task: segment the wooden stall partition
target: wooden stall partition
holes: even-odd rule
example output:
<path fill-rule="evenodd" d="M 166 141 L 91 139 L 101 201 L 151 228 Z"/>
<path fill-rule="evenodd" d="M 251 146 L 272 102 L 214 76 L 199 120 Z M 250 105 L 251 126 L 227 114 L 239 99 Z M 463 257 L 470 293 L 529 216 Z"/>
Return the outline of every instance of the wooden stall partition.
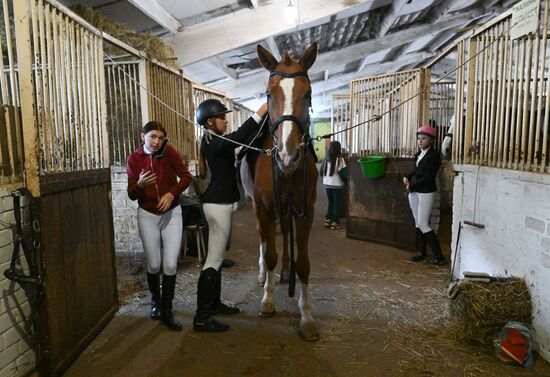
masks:
<path fill-rule="evenodd" d="M 402 176 L 411 171 L 413 166 L 413 157 L 417 150 L 416 131 L 421 124 L 428 121 L 429 111 L 428 96 L 425 92 L 429 85 L 429 70 L 417 69 L 355 80 L 351 82 L 349 120 L 348 143 L 350 156 L 349 167 L 350 172 L 348 201 L 349 205 L 347 232 L 348 237 L 368 240 L 412 250 L 414 246 L 414 221 L 408 207 L 407 195 L 402 183 Z M 357 159 L 370 155 L 382 155 L 387 157 L 384 177 L 376 179 L 366 179 L 363 175 Z"/>
<path fill-rule="evenodd" d="M 348 152 L 349 148 L 348 144 L 349 140 L 349 131 L 347 129 L 350 125 L 350 94 L 333 94 L 331 102 L 331 133 L 336 133 L 331 139 L 326 141 L 327 143 L 333 140 L 340 142 L 342 149 Z"/>
<path fill-rule="evenodd" d="M 8 2 L 4 2 L 3 7 L 3 16 L 0 22 L 0 61 L 1 65 L 0 80 L 0 101 L 3 110 L 0 116 L 0 184 L 17 184 L 22 182 L 23 178 L 23 156 L 22 133 L 22 124 L 19 91 L 19 69 L 17 63 L 15 36 L 13 30 L 14 25 L 8 10 Z"/>
<path fill-rule="evenodd" d="M 112 318 L 118 307 L 110 194 L 109 153 L 106 123 L 105 83 L 103 57 L 103 40 L 100 32 L 55 1 L 43 0 L 13 1 L 18 64 L 21 85 L 20 92 L 25 164 L 25 185 L 37 198 L 39 211 L 36 226 L 40 225 L 40 244 L 34 244 L 40 260 L 37 332 L 38 369 L 41 376 L 60 376 L 80 353 Z"/>
<path fill-rule="evenodd" d="M 537 172 L 548 172 L 549 168 L 548 113 L 547 109 L 550 104 L 548 72 L 547 30 L 548 26 L 548 1 L 543 1 L 538 11 L 538 22 L 536 32 L 515 37 L 513 30 L 518 20 L 514 20 L 512 9 L 474 31 L 468 41 L 463 41 L 458 47 L 458 65 L 466 63 L 457 73 L 457 84 L 460 80 L 466 98 L 457 97 L 455 113 L 459 122 L 456 127 L 453 149 L 453 162 L 459 164 L 471 164 Z M 464 122 L 457 114 L 465 113 Z"/>
<path fill-rule="evenodd" d="M 165 127 L 172 146 L 182 153 L 183 158 L 185 161 L 197 159 L 195 127 L 194 124 L 194 108 L 192 100 L 192 96 L 193 86 L 192 82 L 176 70 L 153 60 L 148 60 L 146 67 L 146 78 L 148 94 L 147 100 L 149 120 L 157 120 Z"/>
<path fill-rule="evenodd" d="M 413 251 L 415 247 L 415 225 L 413 216 L 409 208 L 407 193 L 403 188 L 402 181 L 403 175 L 413 170 L 414 161 L 409 158 L 392 157 L 386 163 L 386 173 L 383 179 L 367 179 L 363 177 L 360 166 L 357 161 L 359 157 L 350 157 L 348 171 L 349 175 L 348 214 L 346 233 L 349 238 L 371 241 Z"/>

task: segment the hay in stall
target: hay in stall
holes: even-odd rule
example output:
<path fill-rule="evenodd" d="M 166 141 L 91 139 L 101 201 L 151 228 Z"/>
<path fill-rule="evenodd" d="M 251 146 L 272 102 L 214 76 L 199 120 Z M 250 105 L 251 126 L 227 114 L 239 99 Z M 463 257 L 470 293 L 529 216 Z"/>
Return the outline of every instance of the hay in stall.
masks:
<path fill-rule="evenodd" d="M 176 60 L 172 46 L 165 43 L 158 37 L 149 33 L 141 33 L 136 31 L 125 24 L 111 19 L 99 11 L 95 10 L 88 6 L 81 4 L 77 4 L 70 6 L 71 10 L 95 27 L 139 50 L 146 52 L 149 57 L 166 64 L 177 68 Z M 110 46 L 108 44 L 104 47 L 107 53 L 113 52 L 109 50 Z"/>
<path fill-rule="evenodd" d="M 500 281 L 486 282 L 469 281 L 460 284 L 458 296 L 452 301 L 451 311 L 455 320 L 451 330 L 456 338 L 471 344 L 476 344 L 489 347 L 497 337 L 504 325 L 510 321 L 514 321 L 531 324 L 532 314 L 532 304 L 528 287 L 523 279 L 512 278 Z"/>

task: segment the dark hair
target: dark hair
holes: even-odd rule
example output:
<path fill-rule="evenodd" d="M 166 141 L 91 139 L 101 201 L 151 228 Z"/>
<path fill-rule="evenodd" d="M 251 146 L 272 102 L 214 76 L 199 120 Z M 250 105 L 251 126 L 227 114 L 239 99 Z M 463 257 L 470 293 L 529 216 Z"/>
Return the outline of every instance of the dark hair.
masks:
<path fill-rule="evenodd" d="M 145 134 L 153 130 L 155 130 L 163 132 L 165 137 L 167 136 L 166 130 L 164 128 L 160 123 L 161 122 L 153 121 L 148 121 L 143 127 L 141 132 L 142 132 Z"/>
<path fill-rule="evenodd" d="M 329 146 L 327 153 L 322 163 L 321 168 L 321 175 L 327 175 L 327 162 L 331 162 L 330 172 L 329 176 L 333 176 L 336 168 L 336 163 L 338 158 L 341 157 L 341 146 L 340 142 L 336 141 L 332 141 Z"/>

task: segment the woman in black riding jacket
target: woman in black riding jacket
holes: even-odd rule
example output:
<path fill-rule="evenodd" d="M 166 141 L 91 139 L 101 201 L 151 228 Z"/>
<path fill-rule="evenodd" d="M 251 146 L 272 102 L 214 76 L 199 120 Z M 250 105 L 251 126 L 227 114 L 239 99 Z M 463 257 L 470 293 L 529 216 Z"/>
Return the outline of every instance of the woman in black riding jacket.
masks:
<path fill-rule="evenodd" d="M 423 125 L 417 132 L 418 145 L 420 150 L 415 156 L 415 168 L 413 172 L 403 178 L 403 182 L 409 193 L 409 204 L 415 220 L 416 230 L 416 242 L 418 250 L 418 254 L 413 257 L 412 261 L 417 262 L 423 260 L 427 257 L 426 242 L 430 247 L 434 255 L 428 263 L 436 265 L 443 265 L 447 262 L 444 257 L 437 237 L 435 233 L 431 228 L 429 223 L 432 206 L 437 189 L 436 182 L 437 173 L 441 165 L 441 158 L 439 153 L 433 146 L 433 141 L 436 136 L 436 129 L 428 125 Z"/>
<path fill-rule="evenodd" d="M 267 104 L 262 105 L 255 114 L 246 120 L 242 126 L 232 133 L 225 135 L 228 124 L 226 114 L 231 111 L 226 106 L 216 99 L 210 99 L 203 102 L 198 106 L 196 114 L 198 123 L 206 128 L 200 147 L 200 162 L 201 174 L 205 174 L 206 170 L 210 169 L 210 183 L 201 197 L 203 209 L 209 227 L 208 250 L 206 261 L 203 267 L 198 281 L 197 294 L 197 308 L 193 323 L 193 331 L 210 332 L 219 332 L 228 330 L 229 326 L 216 321 L 212 314 L 235 314 L 239 312 L 238 308 L 225 305 L 221 300 L 221 267 L 231 226 L 233 203 L 238 201 L 240 197 L 237 184 L 237 172 L 235 166 L 235 149 L 240 146 L 230 141 L 245 142 L 257 131 L 262 118 L 267 114 Z M 225 139 L 215 136 L 223 135 Z"/>

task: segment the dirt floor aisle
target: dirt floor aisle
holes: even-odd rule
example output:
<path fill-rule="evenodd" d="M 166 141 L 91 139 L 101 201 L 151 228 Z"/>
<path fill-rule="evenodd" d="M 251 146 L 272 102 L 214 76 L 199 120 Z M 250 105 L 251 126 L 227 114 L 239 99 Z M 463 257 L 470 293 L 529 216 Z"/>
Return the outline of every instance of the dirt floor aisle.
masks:
<path fill-rule="evenodd" d="M 171 332 L 158 322 L 148 319 L 148 294 L 144 289 L 144 275 L 141 261 L 134 261 L 141 271 L 135 278 L 119 269 L 119 280 L 139 279 L 131 287 L 141 287 L 138 292 L 124 291 L 125 299 L 118 314 L 66 373 L 66 377 L 107 377 L 260 376 L 264 377 L 299 376 L 531 376 L 550 376 L 550 366 L 540 359 L 532 369 L 504 365 L 491 354 L 455 342 L 445 330 L 449 317 L 448 304 L 445 298 L 448 270 L 409 262 L 412 253 L 371 243 L 346 239 L 344 230 L 328 230 L 323 227 L 324 194 L 320 192 L 310 249 L 312 271 L 310 284 L 313 310 L 322 339 L 315 343 L 305 343 L 298 335 L 299 312 L 296 298 L 287 297 L 287 285 L 276 287 L 277 315 L 268 319 L 259 318 L 258 313 L 262 290 L 257 283 L 257 262 L 258 244 L 250 202 L 235 213 L 232 248 L 227 257 L 238 261 L 236 266 L 224 272 L 223 297 L 241 308 L 242 313 L 220 319 L 231 325 L 230 332 L 218 334 L 199 334 L 191 331 L 199 269 L 193 258 L 179 268 L 175 314 L 183 322 L 184 330 L 178 333 Z"/>

